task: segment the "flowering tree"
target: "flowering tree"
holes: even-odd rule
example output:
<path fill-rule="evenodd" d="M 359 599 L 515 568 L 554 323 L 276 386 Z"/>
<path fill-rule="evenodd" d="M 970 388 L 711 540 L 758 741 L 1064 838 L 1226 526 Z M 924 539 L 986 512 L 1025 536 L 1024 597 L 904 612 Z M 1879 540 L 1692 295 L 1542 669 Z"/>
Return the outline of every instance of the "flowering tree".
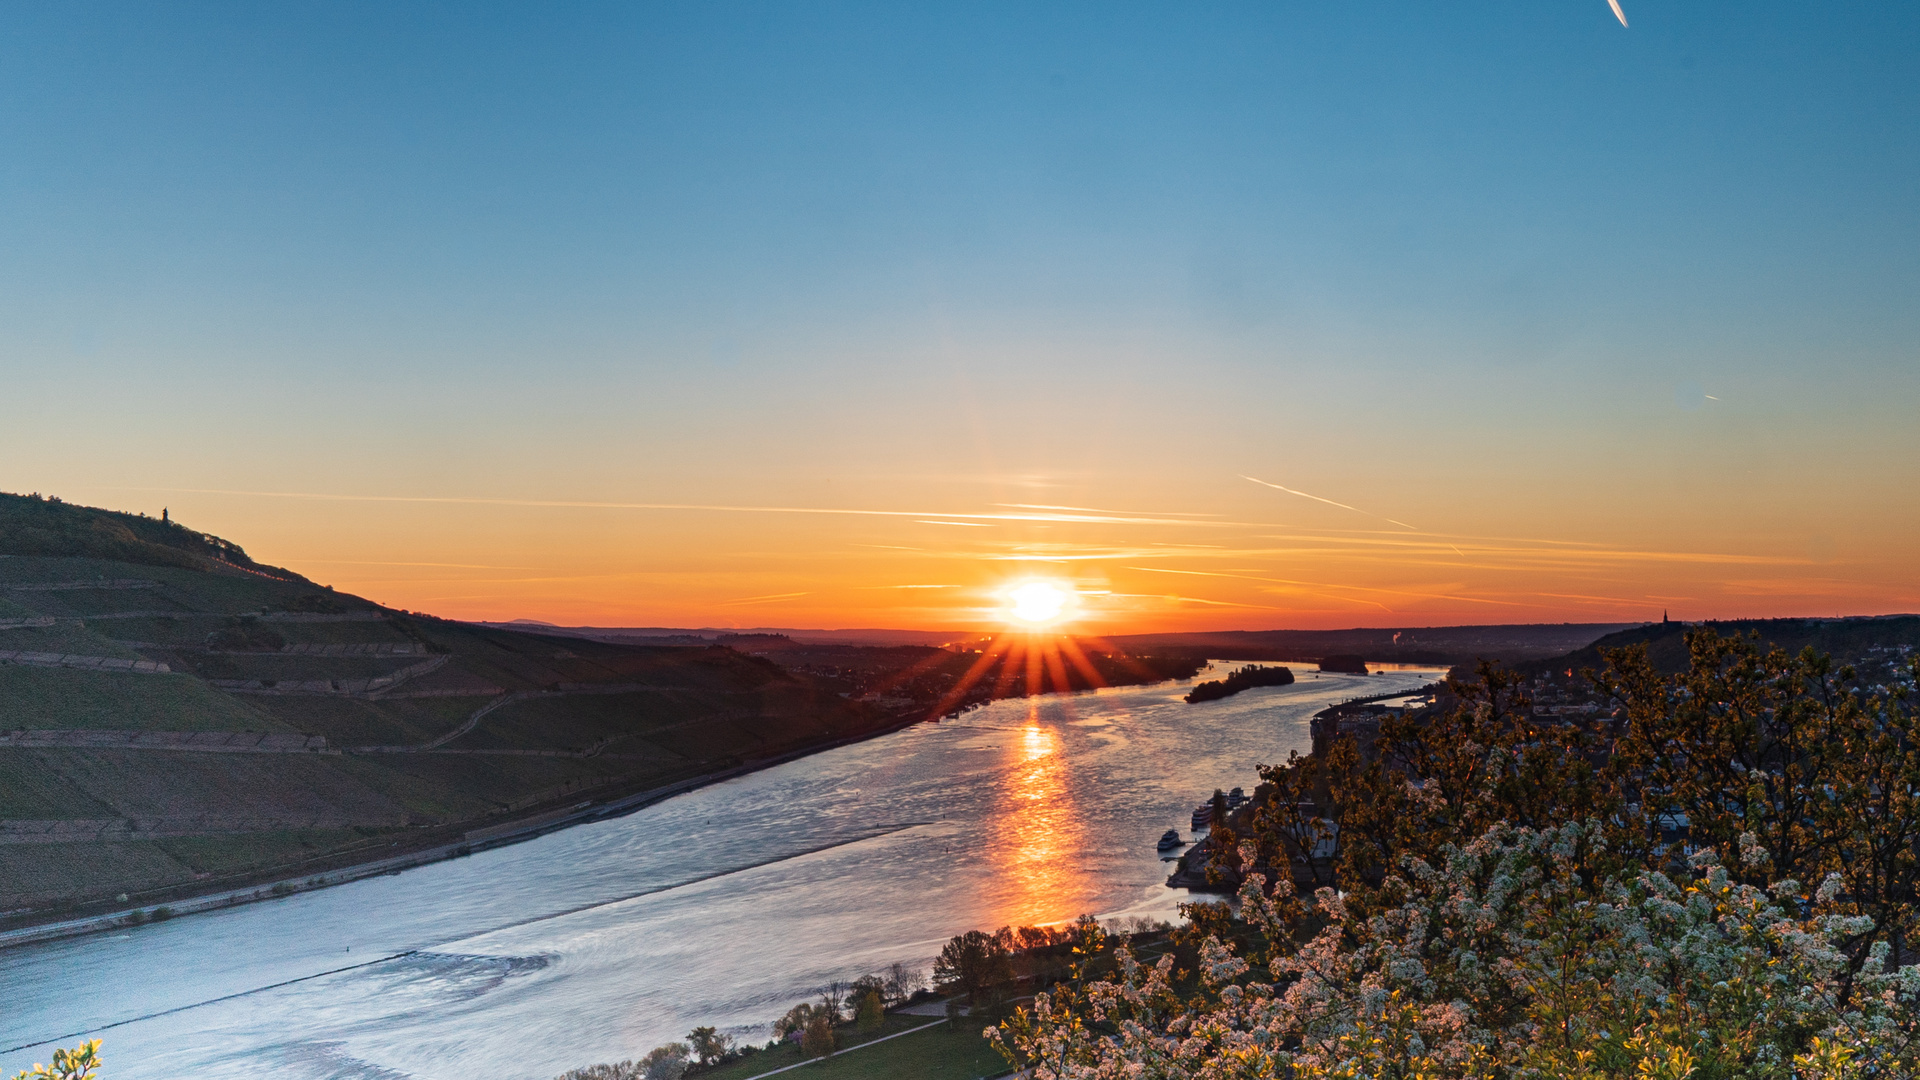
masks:
<path fill-rule="evenodd" d="M 1269 798 L 1236 852 L 1244 878 L 1237 915 L 1211 904 L 1191 907 L 1199 963 L 1181 972 L 1170 954 L 1148 966 L 1122 944 L 1115 973 L 1048 992 L 991 1033 L 1010 1060 L 1040 1080 L 1271 1078 L 1346 1080 L 1847 1080 L 1920 1074 L 1920 968 L 1895 966 L 1915 916 L 1905 868 L 1913 853 L 1916 734 L 1905 697 L 1863 695 L 1813 657 L 1789 658 L 1700 633 L 1689 673 L 1664 679 L 1637 653 L 1616 654 L 1599 684 L 1624 703 L 1625 731 L 1535 722 L 1516 680 L 1486 668 L 1477 687 L 1455 686 L 1461 706 L 1437 722 L 1387 724 L 1374 747 L 1335 744 L 1327 755 L 1264 771 Z M 1340 852 L 1324 866 L 1302 861 L 1308 816 L 1337 819 Z M 1340 885 L 1297 896 L 1295 879 L 1330 873 Z M 1698 821 L 1698 833 L 1676 836 L 1675 823 Z"/>
<path fill-rule="evenodd" d="M 1735 882 L 1710 848 L 1694 856 L 1695 878 L 1680 884 L 1655 871 L 1583 885 L 1578 865 L 1601 843 L 1598 823 L 1537 830 L 1496 827 L 1462 847 L 1447 845 L 1437 863 L 1408 858 L 1397 881 L 1405 900 L 1359 919 L 1331 889 L 1302 906 L 1284 878 L 1268 896 L 1264 875 L 1251 874 L 1240 892 L 1241 914 L 1259 956 L 1215 935 L 1204 939 L 1196 972 L 1182 980 L 1170 954 L 1148 967 L 1121 944 L 1117 975 L 1044 994 L 993 1034 L 1015 1065 L 1034 1068 L 1036 1080 L 1293 1077 L 1350 1080 L 1654 1077 L 1806 1078 L 1920 1075 L 1919 969 L 1890 970 L 1884 942 L 1854 969 L 1843 944 L 1863 931 L 1862 916 L 1836 913 L 1839 878 L 1830 878 L 1809 898 L 1790 880 L 1767 891 Z"/>
<path fill-rule="evenodd" d="M 98 1052 L 101 1040 L 94 1039 L 72 1049 L 58 1049 L 54 1051 L 52 1065 L 37 1064 L 30 1070 L 17 1073 L 16 1080 L 93 1080 L 99 1067 Z"/>

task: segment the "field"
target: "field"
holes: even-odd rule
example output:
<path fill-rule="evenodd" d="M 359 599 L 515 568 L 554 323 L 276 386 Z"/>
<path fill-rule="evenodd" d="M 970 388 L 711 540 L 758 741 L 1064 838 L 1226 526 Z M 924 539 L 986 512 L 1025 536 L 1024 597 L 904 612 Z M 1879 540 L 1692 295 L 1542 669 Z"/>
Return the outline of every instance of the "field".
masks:
<path fill-rule="evenodd" d="M 843 1052 L 783 1075 L 799 1080 L 979 1080 L 1011 1072 L 1006 1061 L 981 1034 L 981 1024 L 963 1018 L 956 1026 L 943 1019 L 890 1013 L 881 1031 L 874 1038 L 855 1034 L 851 1027 L 839 1030 Z M 689 1080 L 744 1080 L 805 1061 L 797 1047 L 785 1043 L 778 1049 L 759 1051 L 715 1068 L 698 1071 Z M 872 1039 L 890 1035 L 897 1036 L 876 1042 Z"/>
<path fill-rule="evenodd" d="M 0 729 L 96 729 L 158 731 L 279 731 L 288 729 L 243 699 L 218 692 L 199 680 L 183 674 L 157 675 L 87 671 L 0 663 Z"/>

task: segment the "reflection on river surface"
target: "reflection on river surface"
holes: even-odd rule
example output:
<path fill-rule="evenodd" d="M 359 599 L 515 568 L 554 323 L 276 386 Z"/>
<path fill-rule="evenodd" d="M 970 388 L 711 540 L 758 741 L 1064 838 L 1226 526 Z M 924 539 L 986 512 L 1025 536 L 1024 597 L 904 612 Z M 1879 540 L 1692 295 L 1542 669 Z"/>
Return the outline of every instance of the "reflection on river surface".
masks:
<path fill-rule="evenodd" d="M 986 835 L 1005 838 L 999 843 L 989 839 L 986 850 L 996 856 L 998 876 L 1011 894 L 990 921 L 995 925 L 1035 925 L 1058 920 L 1061 909 L 1090 910 L 1096 903 L 1084 880 L 1070 868 L 1069 857 L 1086 846 L 1082 817 L 1067 779 L 1068 763 L 1061 757 L 1061 737 L 1041 720 L 1039 704 L 1032 705 L 1006 771 L 1005 795 L 994 808 L 995 820 Z"/>
<path fill-rule="evenodd" d="M 1323 675 L 1202 705 L 1183 704 L 1184 682 L 1005 702 L 706 788 L 622 818 L 403 873 L 228 911 L 0 954 L 0 1073 L 48 1058 L 51 1046 L 5 1049 L 90 1032 L 102 1037 L 111 1080 L 244 1077 L 544 1080 L 576 1064 L 630 1058 L 704 1023 L 763 1040 L 767 1022 L 829 980 L 878 970 L 896 959 L 925 965 L 948 936 L 968 930 L 1065 921 L 1084 913 L 1172 918 L 1186 894 L 1167 890 L 1154 841 L 1216 787 L 1252 786 L 1255 766 L 1307 749 L 1310 714 L 1335 700 L 1424 684 L 1433 673 L 1402 671 L 1368 677 Z"/>

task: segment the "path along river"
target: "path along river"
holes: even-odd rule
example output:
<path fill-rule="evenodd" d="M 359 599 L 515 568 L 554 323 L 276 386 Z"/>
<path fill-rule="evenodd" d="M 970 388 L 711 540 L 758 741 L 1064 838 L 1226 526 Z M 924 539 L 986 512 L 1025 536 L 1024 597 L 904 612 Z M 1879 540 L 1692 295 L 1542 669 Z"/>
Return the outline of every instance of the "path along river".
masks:
<path fill-rule="evenodd" d="M 1303 673 L 1299 682 L 1200 705 L 1183 704 L 1186 682 L 997 702 L 954 721 L 921 725 L 689 793 L 630 815 L 408 872 L 132 930 L 0 952 L 0 1076 L 50 1057 L 49 1039 L 100 1036 L 111 1080 L 394 1078 L 545 1080 L 575 1065 L 628 1058 L 707 1023 L 762 1041 L 772 1019 L 825 983 L 905 961 L 925 966 L 948 937 L 968 930 L 1068 920 L 1082 913 L 1172 919 L 1187 894 L 1167 889 L 1154 841 L 1216 787 L 1253 786 L 1256 766 L 1307 750 L 1309 716 L 1334 701 L 1427 683 L 1437 672 L 1397 671 L 1366 677 Z"/>

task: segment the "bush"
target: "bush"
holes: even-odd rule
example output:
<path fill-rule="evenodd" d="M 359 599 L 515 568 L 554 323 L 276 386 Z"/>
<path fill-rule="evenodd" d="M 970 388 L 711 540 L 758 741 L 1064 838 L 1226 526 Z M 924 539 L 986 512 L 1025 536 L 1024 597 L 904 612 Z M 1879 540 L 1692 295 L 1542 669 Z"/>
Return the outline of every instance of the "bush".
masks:
<path fill-rule="evenodd" d="M 858 999 L 856 1014 L 856 1024 L 859 1030 L 868 1034 L 879 1031 L 884 1022 L 884 1008 L 878 992 L 870 990 Z"/>
<path fill-rule="evenodd" d="M 776 1037 L 782 1039 L 797 1031 L 804 1032 L 818 1010 L 812 1003 L 802 1002 L 791 1009 L 774 1023 L 773 1029 Z"/>
<path fill-rule="evenodd" d="M 32 1069 L 19 1072 L 14 1080 L 93 1080 L 99 1067 L 98 1052 L 100 1040 L 95 1039 L 71 1050 L 63 1049 L 54 1050 L 52 1065 L 35 1064 Z"/>
<path fill-rule="evenodd" d="M 713 1026 L 700 1026 L 688 1034 L 688 1042 L 696 1059 L 703 1065 L 712 1065 L 724 1059 L 733 1052 L 733 1042 L 731 1037 L 720 1033 Z"/>
<path fill-rule="evenodd" d="M 560 1075 L 556 1080 L 642 1080 L 643 1075 L 639 1064 L 631 1060 L 616 1063 L 600 1064 L 574 1069 Z"/>
<path fill-rule="evenodd" d="M 686 1043 L 674 1042 L 653 1049 L 640 1059 L 640 1077 L 644 1080 L 679 1080 L 687 1070 L 691 1049 Z"/>
<path fill-rule="evenodd" d="M 804 1030 L 801 1045 L 802 1053 L 808 1057 L 825 1057 L 831 1055 L 836 1050 L 836 1038 L 832 1022 L 824 1011 L 816 1010 Z"/>

